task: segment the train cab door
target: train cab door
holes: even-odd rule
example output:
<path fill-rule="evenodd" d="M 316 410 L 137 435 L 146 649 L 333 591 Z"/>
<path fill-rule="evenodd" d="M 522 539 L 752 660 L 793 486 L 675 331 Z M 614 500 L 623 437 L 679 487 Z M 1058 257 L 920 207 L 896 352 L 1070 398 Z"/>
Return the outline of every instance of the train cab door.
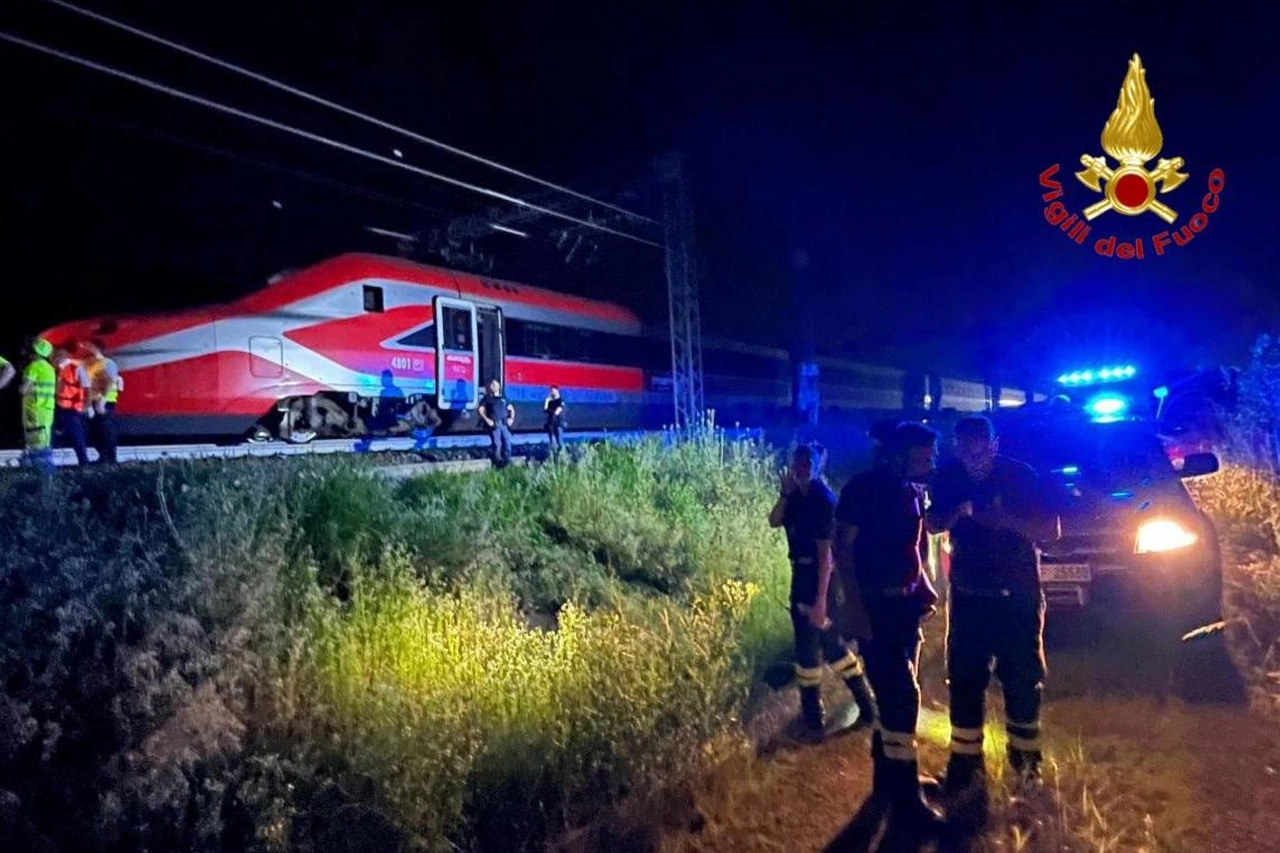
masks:
<path fill-rule="evenodd" d="M 492 307 L 478 307 L 477 311 L 479 366 L 480 380 L 483 386 L 493 379 L 497 379 L 502 383 L 505 391 L 505 331 L 503 315 L 500 308 Z"/>
<path fill-rule="evenodd" d="M 480 357 L 476 307 L 468 301 L 436 296 L 433 301 L 436 333 L 436 372 L 437 408 L 458 411 L 476 408 L 480 386 Z"/>

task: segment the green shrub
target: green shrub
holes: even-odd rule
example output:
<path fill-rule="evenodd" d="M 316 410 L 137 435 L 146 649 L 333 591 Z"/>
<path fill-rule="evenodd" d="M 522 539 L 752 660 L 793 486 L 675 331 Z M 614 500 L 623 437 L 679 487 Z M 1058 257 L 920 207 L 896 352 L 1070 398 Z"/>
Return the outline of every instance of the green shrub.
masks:
<path fill-rule="evenodd" d="M 373 476 L 369 460 L 328 458 L 192 462 L 0 478 L 0 794 L 8 836 L 55 850 L 321 850 L 361 832 L 392 850 L 405 840 L 503 850 L 535 846 L 547 833 L 701 760 L 701 746 L 734 726 L 744 709 L 752 671 L 786 646 L 785 551 L 764 522 L 771 498 L 770 461 L 756 446 L 713 440 L 589 450 L 577 462 L 462 477 L 437 475 L 395 484 Z"/>
<path fill-rule="evenodd" d="M 313 598 L 290 669 L 295 680 L 288 688 L 314 712 L 288 722 L 305 725 L 312 740 L 329 743 L 351 767 L 378 780 L 381 799 L 428 849 L 452 849 L 453 844 L 512 849 L 513 839 L 539 837 L 564 821 L 570 805 L 599 804 L 684 765 L 702 742 L 732 721 L 747 684 L 731 653 L 753 591 L 733 584 L 688 608 L 665 609 L 652 623 L 635 623 L 615 613 L 591 615 L 573 605 L 565 606 L 555 632 L 528 631 L 515 617 L 511 604 L 464 589 L 449 595 L 424 589 L 406 562 L 393 559 L 389 574 L 358 577 L 347 606 L 326 598 Z"/>

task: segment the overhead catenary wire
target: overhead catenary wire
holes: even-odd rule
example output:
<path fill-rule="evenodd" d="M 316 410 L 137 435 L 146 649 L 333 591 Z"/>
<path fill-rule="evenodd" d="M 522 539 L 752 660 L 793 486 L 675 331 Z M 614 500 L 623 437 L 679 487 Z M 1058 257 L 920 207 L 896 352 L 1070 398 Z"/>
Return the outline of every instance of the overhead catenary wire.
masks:
<path fill-rule="evenodd" d="M 661 248 L 663 244 L 546 207 L 491 189 L 466 182 L 305 130 L 206 98 L 42 44 L 0 30 L 0 41 L 4 41 L 42 53 L 190 102 L 303 138 L 417 174 L 421 176 L 473 192 L 549 216 L 656 248 Z"/>
<path fill-rule="evenodd" d="M 656 224 L 655 220 L 496 162 L 408 129 L 313 94 L 275 79 L 123 22 L 62 0 L 44 0 L 56 6 L 212 64 L 229 71 L 248 77 L 277 89 L 386 129 L 396 132 L 422 143 L 538 184 L 624 215 L 640 222 Z"/>
<path fill-rule="evenodd" d="M 259 159 L 228 149 L 134 123 L 90 112 L 79 112 L 79 116 L 143 136 L 217 157 L 246 164 L 261 169 L 348 193 L 354 196 L 419 210 L 443 220 L 451 216 L 444 211 L 426 204 L 302 170 Z M 71 115 L 69 111 L 55 108 L 55 112 Z"/>

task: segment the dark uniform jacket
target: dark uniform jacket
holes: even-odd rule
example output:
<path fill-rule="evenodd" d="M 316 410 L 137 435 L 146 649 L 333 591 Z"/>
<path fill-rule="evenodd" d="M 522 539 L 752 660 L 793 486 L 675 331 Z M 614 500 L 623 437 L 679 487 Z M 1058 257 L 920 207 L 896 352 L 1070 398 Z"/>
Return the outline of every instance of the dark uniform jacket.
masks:
<path fill-rule="evenodd" d="M 891 590 L 902 592 L 913 590 L 921 583 L 923 572 L 921 553 L 924 536 L 924 491 L 922 487 L 904 480 L 885 463 L 852 478 L 842 490 L 836 513 L 838 522 L 856 527 L 858 531 L 853 547 L 854 578 L 864 599 L 878 597 Z"/>
<path fill-rule="evenodd" d="M 817 542 L 831 540 L 833 536 L 836 497 L 830 487 L 822 480 L 814 480 L 809 485 L 807 495 L 795 490 L 787 499 L 782 520 L 788 541 L 789 557 L 793 564 L 790 595 L 792 603 L 811 605 L 815 603 L 819 587 L 819 569 Z"/>
<path fill-rule="evenodd" d="M 1006 590 L 1015 595 L 1037 596 L 1039 591 L 1039 557 L 1034 542 L 1019 532 L 1007 529 L 994 529 L 970 517 L 961 517 L 950 529 L 951 557 L 951 582 L 957 589 L 988 593 Z M 947 517 L 966 501 L 972 501 L 975 514 L 990 509 L 998 497 L 1004 512 L 1029 520 L 1050 514 L 1037 475 L 1029 465 L 998 455 L 990 474 L 980 482 L 974 482 L 958 460 L 947 460 L 937 471 L 930 491 L 931 513 Z"/>

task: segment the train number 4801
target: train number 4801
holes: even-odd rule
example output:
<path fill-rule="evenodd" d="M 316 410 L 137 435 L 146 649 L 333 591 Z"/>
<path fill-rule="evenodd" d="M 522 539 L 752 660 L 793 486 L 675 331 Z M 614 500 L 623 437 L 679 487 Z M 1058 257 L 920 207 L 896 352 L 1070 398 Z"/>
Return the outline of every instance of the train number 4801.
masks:
<path fill-rule="evenodd" d="M 401 370 L 424 371 L 426 368 L 425 359 L 419 358 L 397 357 L 392 357 L 390 361 L 391 368 L 395 370 Z"/>

